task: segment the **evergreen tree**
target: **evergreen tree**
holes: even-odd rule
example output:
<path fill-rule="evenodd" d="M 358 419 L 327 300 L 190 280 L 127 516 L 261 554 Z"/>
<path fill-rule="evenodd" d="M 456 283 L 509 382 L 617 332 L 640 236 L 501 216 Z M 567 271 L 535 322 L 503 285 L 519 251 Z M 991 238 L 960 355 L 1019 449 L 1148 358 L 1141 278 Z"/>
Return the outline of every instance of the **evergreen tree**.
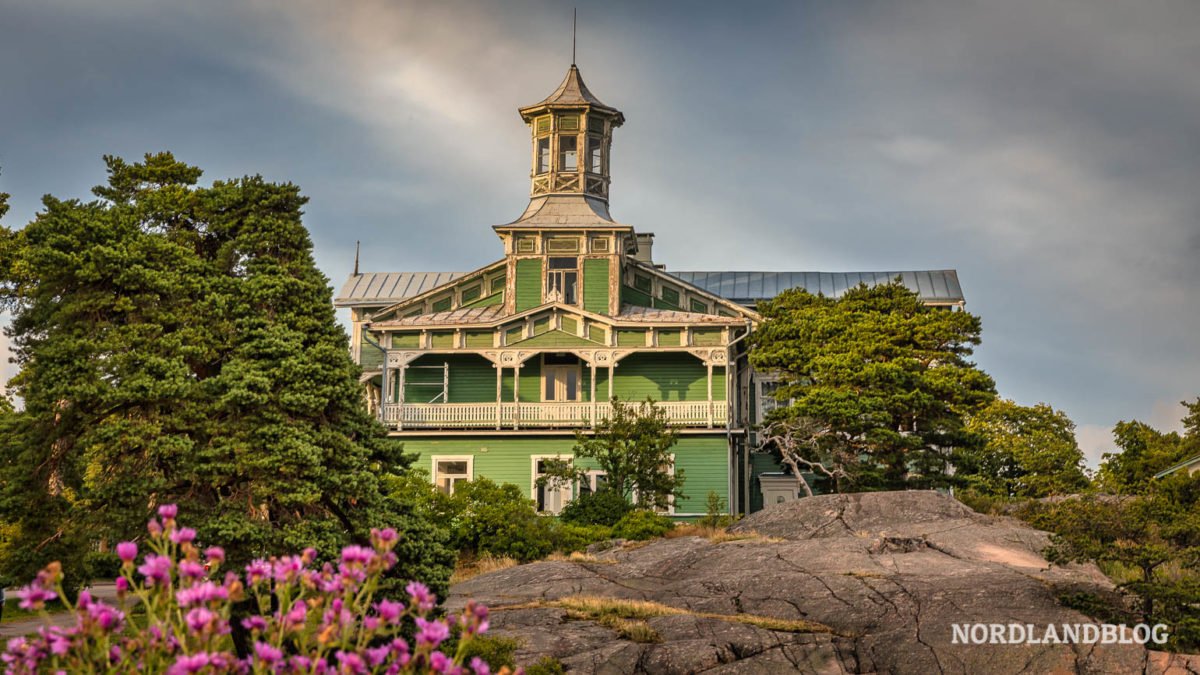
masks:
<path fill-rule="evenodd" d="M 994 381 L 967 359 L 980 341 L 980 319 L 968 313 L 923 305 L 918 296 L 897 281 L 890 284 L 849 289 L 839 300 L 811 294 L 801 289 L 788 290 L 758 308 L 766 320 L 751 337 L 750 363 L 760 372 L 777 374 L 782 382 L 775 396 L 790 403 L 769 413 L 767 423 L 787 422 L 790 445 L 804 458 L 817 464 L 838 457 L 838 470 L 827 466 L 836 477 L 837 490 L 850 483 L 857 489 L 928 487 L 945 483 L 950 449 L 980 443 L 981 438 L 964 428 L 964 417 L 995 398 Z M 794 430 L 801 430 L 803 438 L 796 438 Z"/>
<path fill-rule="evenodd" d="M 10 331 L 21 373 L 12 382 L 25 411 L 8 417 L 0 434 L 0 514 L 18 527 L 17 555 L 3 563 L 12 576 L 27 578 L 49 559 L 62 559 L 78 580 L 79 558 L 92 543 L 131 537 L 142 532 L 157 503 L 178 502 L 204 542 L 226 547 L 232 562 L 312 546 L 329 557 L 349 541 L 364 540 L 370 527 L 390 525 L 402 531 L 398 572 L 444 587 L 449 559 L 436 531 L 385 494 L 380 476 L 405 469 L 408 460 L 364 408 L 344 331 L 336 324 L 328 282 L 315 266 L 300 211 L 306 200 L 295 185 L 270 183 L 257 176 L 196 186 L 201 172 L 163 152 L 134 165 L 106 156 L 109 179 L 89 202 L 44 197 L 44 210 L 22 231 L 0 230 L 0 271 L 4 305 L 14 316 Z"/>
<path fill-rule="evenodd" d="M 956 453 L 954 460 L 956 482 L 984 494 L 995 496 L 1036 498 L 1076 493 L 1088 487 L 1088 478 L 1083 468 L 1084 458 L 1074 436 L 1074 424 L 1065 414 L 1042 402 L 1032 407 L 1019 405 L 1008 399 L 999 399 L 969 417 L 966 428 L 985 438 L 984 446 L 967 446 Z"/>

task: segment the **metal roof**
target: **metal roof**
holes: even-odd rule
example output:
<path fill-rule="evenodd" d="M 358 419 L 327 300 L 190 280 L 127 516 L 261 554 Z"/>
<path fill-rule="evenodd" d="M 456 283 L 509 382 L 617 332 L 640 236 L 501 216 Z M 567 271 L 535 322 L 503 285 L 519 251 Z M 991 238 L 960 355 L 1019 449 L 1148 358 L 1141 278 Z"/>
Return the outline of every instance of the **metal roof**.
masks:
<path fill-rule="evenodd" d="M 380 306 L 392 304 L 423 293 L 467 274 L 467 272 L 406 272 L 402 273 L 364 273 L 350 276 L 335 299 L 334 304 L 339 307 L 370 306 Z"/>
<path fill-rule="evenodd" d="M 471 324 L 488 323 L 502 314 L 502 306 L 498 305 L 488 306 L 489 307 L 467 308 L 419 315 L 386 321 L 372 322 L 372 327 L 403 327 L 450 324 Z"/>
<path fill-rule="evenodd" d="M 702 323 L 740 324 L 741 320 L 735 317 L 730 317 L 690 312 L 644 307 L 624 304 L 619 314 L 612 318 L 616 321 L 621 322 L 684 323 L 692 324 Z"/>
<path fill-rule="evenodd" d="M 934 304 L 951 304 L 965 301 L 955 270 L 929 270 L 925 271 L 837 272 L 733 272 L 667 271 L 671 275 L 711 293 L 744 305 L 751 305 L 772 298 L 782 291 L 793 288 L 802 288 L 812 293 L 819 293 L 829 297 L 839 297 L 849 289 L 863 283 L 869 286 L 887 284 L 899 276 L 905 286 L 918 294 L 923 302 Z"/>
<path fill-rule="evenodd" d="M 613 221 L 607 206 L 603 200 L 579 194 L 569 195 L 545 195 L 531 198 L 527 208 L 518 219 L 508 224 L 495 226 L 495 229 L 503 229 L 526 227 L 537 229 L 586 227 L 632 229 L 631 227 Z"/>
<path fill-rule="evenodd" d="M 574 106 L 587 105 L 617 113 L 616 109 L 601 102 L 587 87 L 584 83 L 576 65 L 572 64 L 557 89 L 539 103 L 521 108 L 520 112 L 524 115 L 529 111 L 546 106 Z"/>

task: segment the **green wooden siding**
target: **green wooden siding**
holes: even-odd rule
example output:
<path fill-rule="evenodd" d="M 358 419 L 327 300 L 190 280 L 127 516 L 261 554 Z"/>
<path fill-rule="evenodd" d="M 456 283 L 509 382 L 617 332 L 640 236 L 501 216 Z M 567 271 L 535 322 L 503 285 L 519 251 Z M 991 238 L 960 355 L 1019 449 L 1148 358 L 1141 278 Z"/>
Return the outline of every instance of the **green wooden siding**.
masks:
<path fill-rule="evenodd" d="M 539 257 L 516 260 L 515 308 L 518 313 L 543 304 L 541 291 L 542 283 L 542 261 Z"/>
<path fill-rule="evenodd" d="M 651 296 L 647 293 L 624 284 L 621 288 L 621 299 L 622 303 L 638 306 L 647 307 L 651 307 L 653 303 Z"/>
<path fill-rule="evenodd" d="M 465 343 L 468 348 L 489 348 L 494 346 L 494 331 L 467 331 L 465 334 Z"/>
<path fill-rule="evenodd" d="M 590 325 L 588 328 L 588 336 L 590 340 L 603 344 L 606 344 L 606 331 L 602 326 L 594 325 Z"/>
<path fill-rule="evenodd" d="M 437 331 L 431 333 L 431 348 L 436 349 L 449 349 L 454 348 L 454 331 Z"/>
<path fill-rule="evenodd" d="M 434 456 L 469 456 L 473 458 L 473 477 L 486 477 L 496 482 L 516 484 L 530 498 L 534 455 L 558 455 L 565 458 L 573 456 L 574 438 L 569 436 L 543 437 L 514 435 L 459 438 L 412 437 L 404 439 L 406 452 L 419 454 L 414 465 L 432 473 Z M 677 470 L 685 475 L 684 496 L 676 501 L 675 510 L 678 514 L 703 514 L 708 493 L 713 490 L 728 504 L 728 447 L 724 435 L 682 436 L 672 450 L 675 456 Z"/>
<path fill-rule="evenodd" d="M 614 382 L 614 395 L 624 400 L 639 401 L 650 397 L 658 401 L 707 401 L 707 369 L 699 360 L 689 354 L 671 353 L 638 353 L 625 358 L 617 365 Z M 714 369 L 713 398 L 720 401 L 725 399 L 723 368 L 718 376 L 718 369 Z"/>
<path fill-rule="evenodd" d="M 697 330 L 693 329 L 691 332 L 692 338 L 692 344 L 696 346 L 714 346 L 722 344 L 722 331 L 718 330 Z"/>
<path fill-rule="evenodd" d="M 657 309 L 664 309 L 678 311 L 683 311 L 683 308 L 677 304 L 674 304 L 665 299 L 655 298 L 654 297 L 652 306 Z"/>
<path fill-rule="evenodd" d="M 642 330 L 623 330 L 617 330 L 617 339 L 616 341 L 618 346 L 645 346 L 646 342 L 646 331 Z"/>
<path fill-rule="evenodd" d="M 532 326 L 532 335 L 535 336 L 548 332 L 550 329 L 550 324 L 549 317 L 544 316 L 534 320 Z"/>
<path fill-rule="evenodd" d="M 605 258 L 600 259 L 591 258 L 583 260 L 583 277 L 584 309 L 594 313 L 607 315 L 609 311 L 609 260 Z"/>
<path fill-rule="evenodd" d="M 518 343 L 522 348 L 533 347 L 595 347 L 596 343 L 580 337 L 560 331 L 550 331 Z"/>
<path fill-rule="evenodd" d="M 678 329 L 661 329 L 657 331 L 658 335 L 658 346 L 681 346 L 681 338 L 682 332 Z"/>
<path fill-rule="evenodd" d="M 574 335 L 578 334 L 578 321 L 573 317 L 563 316 L 560 321 L 561 325 L 561 330 L 566 333 Z"/>
<path fill-rule="evenodd" d="M 506 330 L 505 335 L 505 344 L 510 345 L 516 343 L 524 338 L 524 325 L 517 325 Z"/>
<path fill-rule="evenodd" d="M 392 333 L 392 343 L 393 348 L 419 348 L 420 333 L 415 332 L 407 333 Z"/>
<path fill-rule="evenodd" d="M 495 369 L 490 362 L 476 355 L 460 354 L 444 355 L 426 355 L 415 360 L 406 371 L 405 401 L 409 403 L 423 403 L 431 401 L 442 389 L 443 375 L 442 364 L 449 364 L 448 403 L 494 402 L 496 398 L 496 376 Z M 428 368 L 415 366 L 433 366 Z"/>
<path fill-rule="evenodd" d="M 363 326 L 361 334 L 360 359 L 360 365 L 364 371 L 376 370 L 381 369 L 384 359 L 384 352 L 372 334 Z"/>
<path fill-rule="evenodd" d="M 541 402 L 541 366 L 539 358 L 535 357 L 525 362 L 520 371 L 520 402 Z M 502 401 L 513 401 L 513 369 L 506 368 L 503 373 L 502 390 Z M 494 371 L 493 374 L 493 394 L 490 400 L 494 400 Z"/>

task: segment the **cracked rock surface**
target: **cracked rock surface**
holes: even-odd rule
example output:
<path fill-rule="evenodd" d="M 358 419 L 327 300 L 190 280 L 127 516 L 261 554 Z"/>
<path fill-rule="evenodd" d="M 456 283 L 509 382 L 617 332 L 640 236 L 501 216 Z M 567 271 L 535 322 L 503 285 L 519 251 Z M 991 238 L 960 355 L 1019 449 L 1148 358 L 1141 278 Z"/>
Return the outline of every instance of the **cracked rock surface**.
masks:
<path fill-rule="evenodd" d="M 818 496 L 772 507 L 739 521 L 730 532 L 760 536 L 717 543 L 698 537 L 680 537 L 606 551 L 582 562 L 538 562 L 485 574 L 455 586 L 447 603 L 453 610 L 472 597 L 492 607 L 491 634 L 518 638 L 517 662 L 525 665 L 551 655 L 572 671 L 595 673 L 759 673 L 763 672 L 866 673 L 1200 673 L 1200 657 L 1163 654 L 1135 645 L 953 644 L 952 625 L 964 623 L 1032 624 L 1040 636 L 1046 625 L 1093 623 L 1087 616 L 1058 604 L 1057 597 L 1066 592 L 1114 593 L 1111 583 L 1093 566 L 1052 567 L 1040 556 L 1049 536 L 1014 519 L 979 515 L 948 496 L 930 492 L 892 492 Z M 537 605 L 577 594 L 652 601 L 693 612 L 647 619 L 661 643 L 634 643 L 594 621 L 571 619 L 563 608 Z M 833 632 L 783 632 L 699 614 L 748 615 L 822 623 Z"/>

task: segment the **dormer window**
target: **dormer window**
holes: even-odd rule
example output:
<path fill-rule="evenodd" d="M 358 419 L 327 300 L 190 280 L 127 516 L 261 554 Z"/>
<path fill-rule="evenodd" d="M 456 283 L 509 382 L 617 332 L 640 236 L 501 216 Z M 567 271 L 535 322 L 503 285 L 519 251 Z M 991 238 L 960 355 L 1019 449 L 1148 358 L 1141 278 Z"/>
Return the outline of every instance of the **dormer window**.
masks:
<path fill-rule="evenodd" d="M 537 174 L 549 173 L 550 169 L 551 154 L 550 141 L 549 136 L 537 139 Z"/>
<path fill-rule="evenodd" d="M 547 295 L 546 301 L 556 301 L 572 305 L 578 302 L 578 257 L 549 257 L 546 287 Z"/>
<path fill-rule="evenodd" d="M 573 172 L 578 170 L 578 137 L 573 135 L 568 136 L 564 135 L 559 137 L 559 152 L 560 156 L 559 165 L 559 170 L 567 172 Z"/>

